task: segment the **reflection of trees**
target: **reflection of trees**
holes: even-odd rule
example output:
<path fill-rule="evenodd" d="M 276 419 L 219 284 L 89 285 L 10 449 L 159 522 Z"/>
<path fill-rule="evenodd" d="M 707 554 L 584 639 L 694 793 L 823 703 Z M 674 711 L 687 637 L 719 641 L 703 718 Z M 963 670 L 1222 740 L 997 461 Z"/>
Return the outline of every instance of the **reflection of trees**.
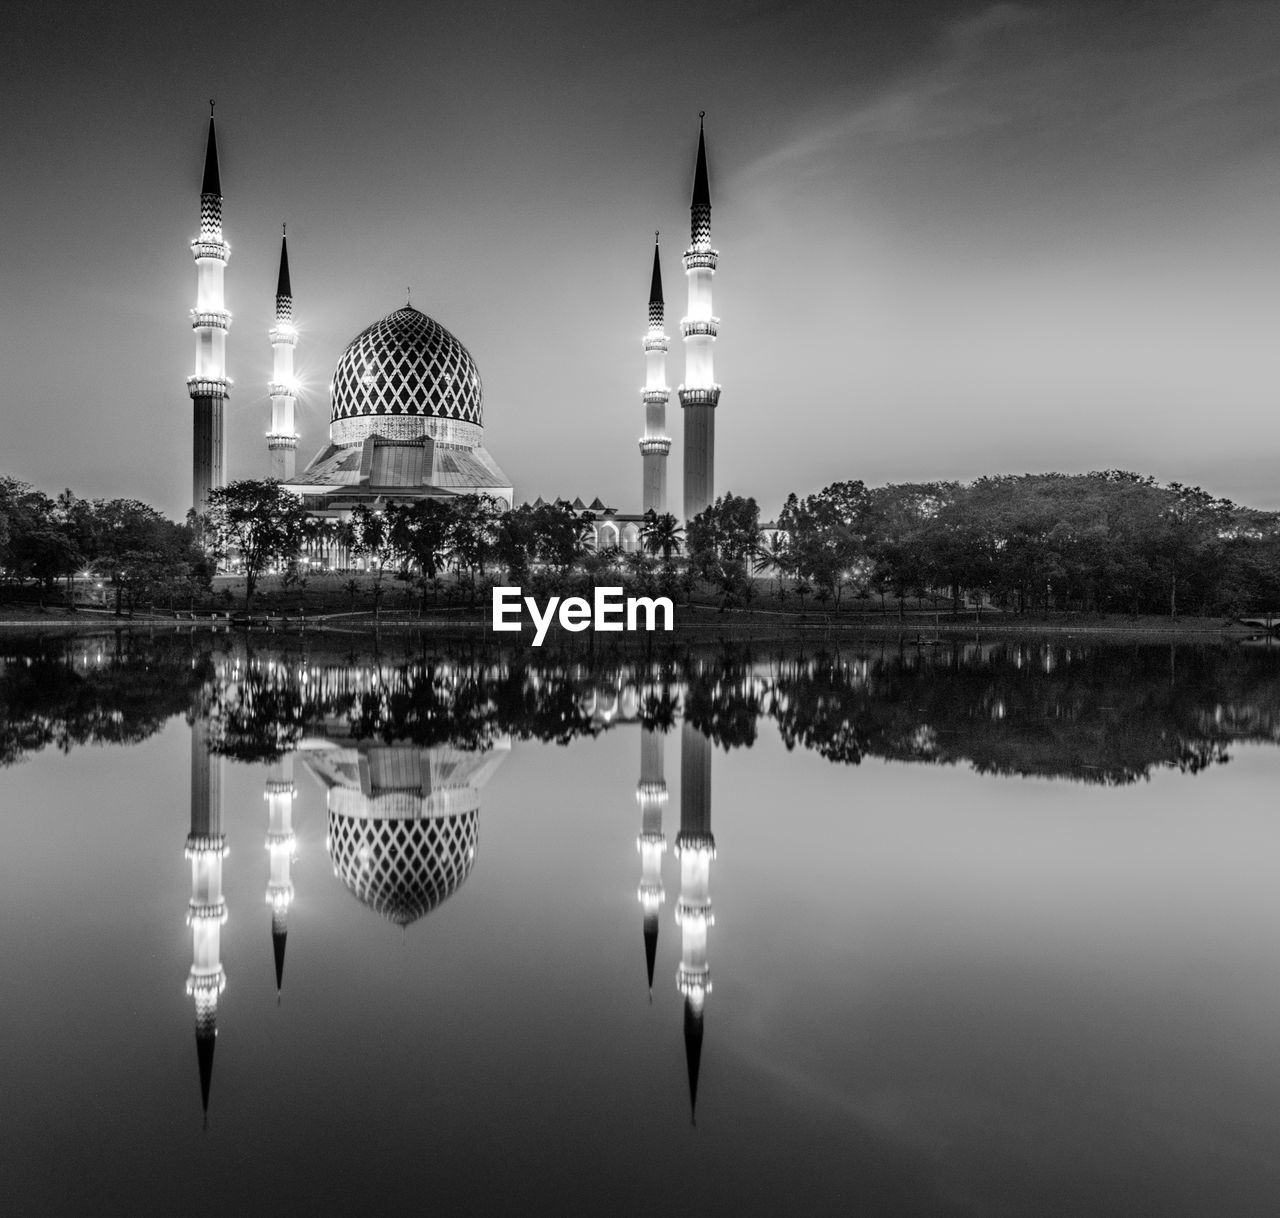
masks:
<path fill-rule="evenodd" d="M 787 745 L 813 749 L 833 760 L 856 763 L 865 755 L 942 764 L 967 763 L 980 773 L 1037 775 L 1111 784 L 1129 783 L 1165 766 L 1193 773 L 1226 759 L 1230 739 L 1280 739 L 1280 678 L 1271 664 L 1239 650 L 1186 648 L 1129 647 L 1013 643 L 984 647 L 953 645 L 931 653 L 882 649 L 777 665 L 770 710 Z"/>
<path fill-rule="evenodd" d="M 242 642 L 144 641 L 123 636 L 121 643 L 55 641 L 9 646 L 0 663 L 0 762 L 7 764 L 50 744 L 137 741 L 198 702 L 209 715 L 217 750 L 240 761 L 266 760 L 291 750 L 308 734 L 484 749 L 503 737 L 564 744 L 628 720 L 669 731 L 680 715 L 724 749 L 753 745 L 761 717 L 773 720 L 786 747 L 809 749 L 834 762 L 857 765 L 864 757 L 969 766 L 981 773 L 1057 777 L 1108 784 L 1129 783 L 1165 767 L 1192 773 L 1227 760 L 1231 740 L 1280 741 L 1280 677 L 1270 653 L 1238 648 L 1012 642 L 901 648 L 893 644 L 861 644 L 826 653 L 710 646 L 639 659 L 620 652 L 591 661 L 465 644 L 398 656 L 324 655 L 317 650 L 247 650 Z"/>
<path fill-rule="evenodd" d="M 184 645 L 173 646 L 123 635 L 114 638 L 6 640 L 0 655 L 0 765 L 10 765 L 46 747 L 55 746 L 65 751 L 78 744 L 136 744 L 158 731 L 169 717 L 185 713 L 208 674 L 207 665 Z"/>

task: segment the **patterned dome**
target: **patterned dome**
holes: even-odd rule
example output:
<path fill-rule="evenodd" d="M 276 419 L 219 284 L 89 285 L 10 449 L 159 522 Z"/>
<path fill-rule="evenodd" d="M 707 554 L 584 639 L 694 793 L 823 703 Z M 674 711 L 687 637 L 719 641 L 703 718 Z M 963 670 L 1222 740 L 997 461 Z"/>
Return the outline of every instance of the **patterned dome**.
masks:
<path fill-rule="evenodd" d="M 407 926 L 437 907 L 460 887 L 474 864 L 478 834 L 478 809 L 453 814 L 410 818 L 373 818 L 329 813 L 329 848 L 336 872 L 357 899 L 400 927 Z"/>
<path fill-rule="evenodd" d="M 482 384 L 473 359 L 458 339 L 434 320 L 411 306 L 404 306 L 364 329 L 348 346 L 337 363 L 332 384 L 331 437 L 335 443 L 357 442 L 374 431 L 398 439 L 427 434 L 440 440 L 479 442 L 478 430 L 482 425 Z M 444 426 L 433 426 L 418 420 L 439 420 Z"/>

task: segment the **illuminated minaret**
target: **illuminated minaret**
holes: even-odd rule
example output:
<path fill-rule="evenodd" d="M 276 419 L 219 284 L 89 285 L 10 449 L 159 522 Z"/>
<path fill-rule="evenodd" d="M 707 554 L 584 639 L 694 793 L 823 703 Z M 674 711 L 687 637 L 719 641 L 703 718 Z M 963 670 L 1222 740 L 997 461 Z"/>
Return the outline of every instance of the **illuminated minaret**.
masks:
<path fill-rule="evenodd" d="M 296 845 L 292 824 L 293 799 L 296 793 L 293 778 L 293 756 L 287 753 L 280 758 L 266 784 L 265 798 L 268 804 L 268 833 L 265 844 L 269 854 L 269 879 L 265 897 L 272 910 L 271 924 L 277 991 L 281 990 L 288 928 L 288 913 L 294 892 L 290 873 Z"/>
<path fill-rule="evenodd" d="M 295 473 L 298 436 L 295 427 L 296 384 L 293 365 L 293 350 L 297 341 L 297 334 L 293 324 L 291 291 L 286 234 L 282 227 L 282 240 L 278 280 L 275 301 L 275 322 L 268 335 L 274 352 L 273 375 L 269 388 L 272 408 L 270 429 L 267 438 L 270 455 L 270 477 L 280 480 L 292 479 Z"/>
<path fill-rule="evenodd" d="M 668 801 L 668 793 L 664 775 L 665 736 L 653 728 L 641 727 L 641 773 L 636 795 L 642 814 L 641 833 L 637 841 L 642 867 L 638 896 L 643 912 L 643 929 L 648 981 L 650 992 L 652 987 L 658 932 L 658 911 L 665 898 L 661 874 L 661 860 L 667 845 L 662 830 L 663 809 Z"/>
<path fill-rule="evenodd" d="M 225 986 L 225 975 L 220 962 L 220 933 L 227 916 L 222 891 L 222 865 L 226 850 L 221 811 L 221 758 L 210 755 L 207 718 L 197 717 L 192 724 L 191 755 L 191 825 L 184 854 L 191 862 L 192 890 L 187 919 L 192 931 L 192 963 L 185 990 L 195 1000 L 196 1040 L 203 1111 L 207 1114 L 215 1042 L 218 998 Z"/>
<path fill-rule="evenodd" d="M 709 738 L 686 721 L 682 726 L 681 787 L 681 815 L 676 847 L 681 873 L 681 893 L 676 908 L 676 920 L 681 930 L 681 962 L 677 973 L 678 987 L 684 998 L 684 1029 L 692 1116 L 696 1116 L 696 1100 L 702 1041 L 705 1000 L 712 988 L 707 955 L 707 930 L 714 922 L 709 894 L 710 861 L 715 857 L 715 844 L 711 829 L 712 744 Z"/>
<path fill-rule="evenodd" d="M 677 390 L 684 417 L 684 518 L 689 520 L 710 505 L 714 498 L 714 443 L 715 414 L 721 387 L 714 382 L 713 349 L 719 319 L 712 314 L 712 284 L 719 253 L 711 248 L 710 220 L 711 208 L 702 119 L 705 112 L 700 112 L 700 129 L 691 206 L 691 244 L 682 259 L 688 282 L 688 310 L 680 325 L 685 345 L 685 382 Z"/>
<path fill-rule="evenodd" d="M 224 484 L 224 403 L 231 385 L 226 375 L 225 342 L 230 319 L 224 303 L 224 272 L 230 249 L 222 235 L 222 201 L 212 101 L 201 195 L 199 236 L 191 245 L 197 268 L 197 303 L 191 314 L 196 341 L 195 371 L 187 382 L 194 409 L 193 432 L 193 507 L 202 514 L 206 509 L 209 491 Z"/>
<path fill-rule="evenodd" d="M 640 443 L 643 467 L 642 512 L 653 510 L 659 516 L 667 512 L 667 460 L 672 441 L 666 434 L 666 407 L 669 397 L 665 368 L 669 340 L 664 331 L 664 303 L 656 231 L 648 315 L 648 329 L 643 342 L 646 360 L 646 383 L 641 395 L 645 406 L 645 431 Z"/>

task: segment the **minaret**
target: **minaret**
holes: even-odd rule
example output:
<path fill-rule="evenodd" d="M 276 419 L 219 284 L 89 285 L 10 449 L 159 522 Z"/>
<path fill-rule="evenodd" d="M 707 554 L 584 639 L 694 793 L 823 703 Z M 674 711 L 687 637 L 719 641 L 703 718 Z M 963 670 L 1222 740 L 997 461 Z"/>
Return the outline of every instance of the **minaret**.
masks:
<path fill-rule="evenodd" d="M 643 466 L 642 512 L 667 513 L 667 460 L 672 441 L 666 434 L 666 406 L 669 396 L 665 370 L 666 354 L 669 348 L 669 338 L 664 332 L 664 303 L 659 258 L 658 235 L 655 231 L 655 244 L 648 313 L 648 329 L 643 342 L 646 360 L 646 383 L 641 395 L 645 406 L 645 432 L 639 444 Z"/>
<path fill-rule="evenodd" d="M 222 892 L 222 865 L 227 849 L 221 823 L 221 758 L 210 755 L 207 718 L 197 717 L 192 724 L 191 753 L 191 825 L 184 854 L 191 864 L 192 890 L 187 919 L 192 931 L 192 963 L 185 990 L 195 1000 L 196 1040 L 203 1111 L 207 1114 L 215 1041 L 218 997 L 226 985 L 220 958 L 220 932 L 227 915 Z"/>
<path fill-rule="evenodd" d="M 197 268 L 197 303 L 191 314 L 196 341 L 195 371 L 187 382 L 194 409 L 193 432 L 193 506 L 200 514 L 206 510 L 209 491 L 224 484 L 224 404 L 230 385 L 225 366 L 225 338 L 231 320 L 224 303 L 224 271 L 230 250 L 222 235 L 222 202 L 212 101 L 201 195 L 199 236 L 191 245 Z"/>
<path fill-rule="evenodd" d="M 665 736 L 653 728 L 641 727 L 641 773 L 636 795 L 642 814 L 641 833 L 637 840 L 637 848 L 641 856 L 642 870 L 638 896 L 643 912 L 643 930 L 649 990 L 651 994 L 658 934 L 658 911 L 665 898 L 661 874 L 661 860 L 666 847 L 666 839 L 662 832 L 663 809 L 669 799 L 664 776 Z"/>
<path fill-rule="evenodd" d="M 711 829 L 711 781 L 712 745 L 709 738 L 686 721 L 682 726 L 681 787 L 681 821 L 675 849 L 681 867 L 681 893 L 676 908 L 676 920 L 681 929 L 682 950 L 677 977 L 679 990 L 684 996 L 684 1030 L 692 1115 L 696 1120 L 696 1103 L 703 1031 L 705 999 L 712 989 L 707 953 L 707 930 L 714 922 L 709 894 L 710 861 L 715 857 L 715 844 Z"/>
<path fill-rule="evenodd" d="M 293 778 L 293 758 L 290 753 L 280 758 L 266 784 L 265 798 L 268 804 L 268 831 L 266 846 L 269 856 L 269 879 L 266 891 L 266 900 L 272 911 L 271 924 L 277 993 L 281 991 L 288 927 L 288 913 L 294 892 L 291 880 L 291 865 L 296 853 L 296 841 L 292 826 L 293 799 L 296 793 Z"/>
<path fill-rule="evenodd" d="M 719 320 L 712 314 L 712 282 L 719 255 L 710 245 L 711 207 L 702 120 L 706 112 L 700 112 L 700 129 L 691 206 L 691 244 L 682 259 L 688 282 L 688 310 L 681 324 L 686 360 L 685 383 L 677 390 L 684 417 L 684 517 L 687 522 L 714 501 L 714 422 L 720 391 L 713 374 L 713 348 Z"/>
<path fill-rule="evenodd" d="M 292 300 L 287 247 L 287 232 L 282 225 L 282 240 L 279 270 L 275 301 L 275 322 L 268 334 L 274 355 L 273 376 L 269 388 L 272 408 L 270 429 L 267 438 L 270 455 L 270 477 L 281 481 L 294 478 L 298 437 L 295 427 L 296 382 L 293 365 L 293 350 L 298 340 L 292 317 Z"/>

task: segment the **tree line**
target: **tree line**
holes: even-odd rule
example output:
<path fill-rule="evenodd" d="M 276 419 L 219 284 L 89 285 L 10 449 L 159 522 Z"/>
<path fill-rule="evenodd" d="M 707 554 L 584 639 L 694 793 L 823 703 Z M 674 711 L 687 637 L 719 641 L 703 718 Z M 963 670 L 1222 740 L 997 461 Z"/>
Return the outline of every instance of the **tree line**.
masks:
<path fill-rule="evenodd" d="M 860 481 L 839 481 L 803 498 L 789 494 L 775 525 L 762 528 L 755 499 L 727 493 L 683 527 L 671 514 L 645 516 L 635 552 L 595 548 L 595 517 L 562 501 L 504 508 L 476 494 L 356 508 L 344 519 L 316 517 L 294 493 L 272 480 L 239 480 L 211 492 L 207 514 L 178 525 L 137 500 L 82 500 L 68 490 L 55 499 L 11 478 L 0 478 L 0 566 L 6 586 L 29 584 L 44 593 L 87 572 L 111 589 L 117 611 L 151 600 L 205 593 L 217 569 L 236 569 L 246 580 L 246 610 L 266 572 L 279 571 L 286 586 L 317 568 L 366 570 L 377 610 L 390 573 L 417 586 L 424 606 L 445 582 L 475 603 L 487 579 L 500 577 L 539 593 L 618 583 L 669 594 L 712 588 L 725 605 L 748 602 L 772 585 L 776 596 L 838 609 L 852 599 L 904 612 L 914 600 L 941 599 L 953 610 L 984 605 L 1011 612 L 1245 613 L 1280 609 L 1280 514 L 1243 507 L 1200 490 L 1124 471 L 1077 474 L 1004 475 L 959 482 L 903 483 L 870 488 Z"/>

